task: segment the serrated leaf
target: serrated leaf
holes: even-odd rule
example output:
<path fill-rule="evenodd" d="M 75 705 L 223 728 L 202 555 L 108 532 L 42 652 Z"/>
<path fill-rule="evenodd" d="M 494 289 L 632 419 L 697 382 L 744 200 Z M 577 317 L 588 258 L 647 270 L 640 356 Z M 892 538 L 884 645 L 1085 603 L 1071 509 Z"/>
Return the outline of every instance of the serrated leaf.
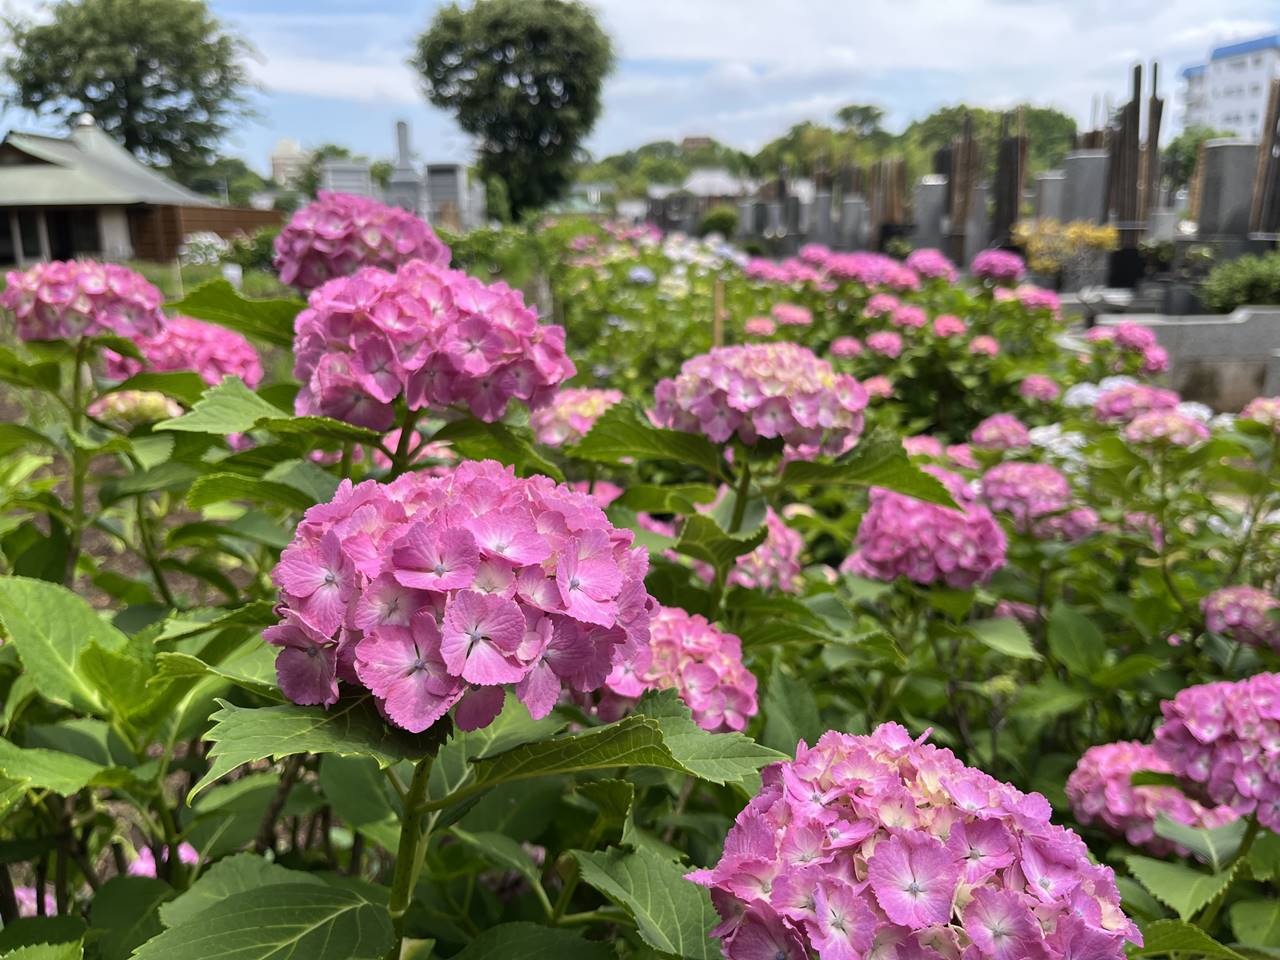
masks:
<path fill-rule="evenodd" d="M 562 483 L 565 477 L 559 467 L 542 455 L 532 443 L 532 434 L 525 428 L 516 429 L 502 423 L 487 423 L 474 417 L 468 417 L 445 424 L 432 438 L 433 441 L 446 441 L 464 458 L 477 460 L 492 459 L 513 467 L 520 476 L 542 474 Z"/>
<path fill-rule="evenodd" d="M 295 317 L 306 306 L 302 301 L 281 299 L 252 300 L 242 297 L 226 279 L 214 278 L 193 288 L 183 299 L 169 305 L 174 312 L 214 323 L 280 347 L 292 347 Z"/>
<path fill-rule="evenodd" d="M 1157 920 L 1143 927 L 1144 947 L 1130 949 L 1129 957 L 1140 957 L 1174 955 L 1219 960 L 1246 960 L 1239 953 L 1219 943 L 1199 928 L 1179 920 Z"/>
<path fill-rule="evenodd" d="M 709 564 L 717 570 L 722 572 L 728 569 L 738 557 L 751 552 L 764 542 L 767 535 L 767 528 L 763 523 L 750 532 L 729 535 L 709 516 L 698 513 L 685 516 L 675 547 L 677 552 Z"/>
<path fill-rule="evenodd" d="M 1218 873 L 1208 874 L 1181 864 L 1165 862 L 1142 856 L 1132 855 L 1124 858 L 1129 870 L 1152 895 L 1175 911 L 1181 919 L 1187 920 L 1227 888 L 1235 873 L 1237 867 Z"/>
<path fill-rule="evenodd" d="M 614 503 L 638 512 L 666 514 L 691 514 L 697 511 L 697 506 L 715 502 L 717 489 L 711 485 L 690 483 L 665 486 L 650 484 L 636 484 L 628 487 Z"/>
<path fill-rule="evenodd" d="M 309 460 L 292 459 L 275 465 L 262 476 L 263 481 L 285 484 L 305 494 L 317 503 L 326 502 L 332 499 L 340 483 L 339 478 L 319 465 Z"/>
<path fill-rule="evenodd" d="M 579 784 L 576 788 L 576 792 L 591 801 L 596 806 L 599 816 L 608 822 L 624 822 L 630 815 L 635 795 L 635 786 L 628 781 L 613 779 L 601 779 Z"/>
<path fill-rule="evenodd" d="M 54 441 L 38 431 L 22 425 L 13 423 L 0 423 L 0 455 L 7 456 L 16 451 L 42 447 L 57 450 L 58 446 Z"/>
<path fill-rule="evenodd" d="M 145 943 L 133 955 L 132 960 L 265 960 L 380 960 L 391 947 L 395 938 L 385 907 L 371 903 L 350 888 L 310 883 L 273 884 L 267 897 L 260 890 L 252 889 L 232 895 Z"/>
<path fill-rule="evenodd" d="M 26 788 L 46 789 L 63 796 L 70 796 L 80 791 L 103 772 L 104 767 L 75 755 L 55 750 L 39 748 L 22 748 L 0 737 L 0 774 L 12 780 L 22 782 Z"/>
<path fill-rule="evenodd" d="M 743 781 L 755 775 L 762 767 L 774 762 L 787 759 L 787 755 L 763 746 L 743 734 L 735 732 L 713 734 L 700 728 L 693 720 L 690 710 L 672 689 L 645 693 L 635 708 L 635 713 L 657 721 L 665 745 L 679 765 L 694 776 L 719 784 Z"/>
<path fill-rule="evenodd" d="M 614 960 L 615 953 L 608 943 L 601 941 L 588 941 L 570 930 L 553 928 L 525 922 L 517 922 L 497 925 L 483 931 L 460 952 L 454 955 L 453 960 L 565 960 Z"/>
<path fill-rule="evenodd" d="M 1086 678 L 1101 669 L 1106 659 L 1106 641 L 1101 632 L 1091 619 L 1067 604 L 1059 602 L 1052 607 L 1047 622 L 1047 640 L 1050 653 L 1074 675 Z"/>
<path fill-rule="evenodd" d="M 377 444 L 384 438 L 382 434 L 370 429 L 350 424 L 331 418 L 319 416 L 306 416 L 290 417 L 275 416 L 261 418 L 255 425 L 256 429 L 268 430 L 279 435 L 302 435 L 344 442 L 354 442 L 370 444 Z"/>
<path fill-rule="evenodd" d="M 161 932 L 162 926 L 157 911 L 159 907 L 174 896 L 174 891 L 167 883 L 152 877 L 123 876 L 109 879 L 94 895 L 90 916 L 91 926 L 96 932 L 95 937 L 100 960 L 128 960 L 134 949 Z"/>
<path fill-rule="evenodd" d="M 153 429 L 215 434 L 222 436 L 249 431 L 262 419 L 273 419 L 287 416 L 287 412 L 282 411 L 253 392 L 238 377 L 226 376 L 221 383 L 206 390 L 190 411 L 181 416 L 157 423 Z"/>
<path fill-rule="evenodd" d="M 609 408 L 596 422 L 581 441 L 567 450 L 568 454 L 576 458 L 614 464 L 649 459 L 674 461 L 697 467 L 709 475 L 719 477 L 722 472 L 720 452 L 702 435 L 652 427 L 642 411 L 633 401 L 622 401 Z"/>
<path fill-rule="evenodd" d="M 719 946 L 707 934 L 719 921 L 707 890 L 684 879 L 688 868 L 669 861 L 644 848 L 627 851 L 611 848 L 603 852 L 571 851 L 581 870 L 582 879 L 628 911 L 635 918 L 638 933 L 647 944 L 665 954 L 692 960 L 715 960 L 722 955 Z"/>
<path fill-rule="evenodd" d="M 1011 618 L 997 618 L 968 623 L 965 629 L 986 646 L 1002 654 L 1019 659 L 1036 660 L 1044 659 L 1035 649 L 1031 639 L 1018 621 Z"/>
<path fill-rule="evenodd" d="M 310 884 L 324 886 L 324 880 L 307 873 L 288 869 L 247 851 L 219 861 L 207 869 L 186 892 L 159 907 L 159 917 L 165 927 L 172 928 L 189 922 L 229 897 L 242 892 L 261 891 L 266 887 L 284 884 Z"/>
<path fill-rule="evenodd" d="M 43 362 L 27 363 L 7 348 L 0 348 L 0 380 L 19 386 L 54 392 L 58 391 L 61 380 L 61 371 L 58 362 Z"/>
<path fill-rule="evenodd" d="M 169 461 L 157 465 L 151 468 L 116 478 L 110 478 L 100 486 L 100 500 L 105 506 L 116 502 L 124 497 L 161 490 L 169 490 L 187 486 L 200 475 L 200 470 L 191 464 L 175 461 Z"/>
<path fill-rule="evenodd" d="M 108 391 L 110 393 L 133 390 L 158 392 L 175 399 L 189 406 L 194 405 L 205 392 L 207 385 L 198 374 L 188 371 L 144 371 L 130 377 Z"/>
<path fill-rule="evenodd" d="M 40 945 L 59 945 L 70 950 L 77 950 L 87 931 L 87 925 L 79 916 L 63 916 L 51 917 L 23 917 L 6 924 L 0 932 L 0 957 L 6 957 L 21 947 Z M 80 953 L 74 952 L 67 955 L 79 957 Z"/>
<path fill-rule="evenodd" d="M 41 696 L 54 703 L 99 713 L 103 706 L 97 691 L 85 680 L 79 668 L 80 654 L 93 642 L 108 650 L 122 648 L 128 643 L 124 635 L 101 617 L 78 595 L 57 584 L 21 577 L 0 577 L 0 620 L 11 638 L 26 671 L 34 680 Z"/>
<path fill-rule="evenodd" d="M 255 708 L 239 707 L 222 700 L 217 701 L 220 708 L 211 718 L 213 725 L 204 738 L 214 743 L 209 752 L 210 768 L 188 794 L 188 803 L 207 786 L 242 765 L 269 758 L 278 759 L 300 753 L 333 754 L 344 756 L 368 756 L 385 768 L 401 761 L 420 759 L 433 746 L 427 738 L 416 738 L 387 726 L 368 697 L 341 701 L 329 709 L 289 705 Z"/>
<path fill-rule="evenodd" d="M 1264 830 L 1256 839 L 1247 856 L 1247 862 L 1254 878 L 1260 881 L 1273 881 L 1280 877 L 1280 834 Z"/>
<path fill-rule="evenodd" d="M 813 744 L 824 730 L 811 685 L 785 672 L 780 663 L 776 663 L 770 677 L 762 706 L 762 712 L 766 720 L 761 742 L 767 746 L 787 754 L 794 754 L 797 744 L 801 739 Z"/>
<path fill-rule="evenodd" d="M 248 477 L 232 473 L 215 473 L 199 477 L 192 485 L 186 497 L 187 504 L 196 510 L 216 503 L 234 500 L 273 505 L 296 510 L 305 510 L 317 502 L 313 496 L 287 484 Z"/>
<path fill-rule="evenodd" d="M 1245 946 L 1265 948 L 1280 948 L 1280 899 L 1273 899 L 1240 901 L 1232 906 L 1229 914 L 1232 928 L 1238 941 Z"/>
<path fill-rule="evenodd" d="M 955 509 L 955 501 L 941 482 L 911 462 L 897 437 L 864 437 L 855 449 L 834 463 L 794 460 L 787 463 L 781 473 L 780 484 L 785 487 L 834 485 L 884 488 L 907 496 Z"/>
<path fill-rule="evenodd" d="M 211 664 L 192 655 L 178 652 L 160 652 L 156 658 L 156 673 L 149 682 L 151 685 L 214 676 L 219 677 L 267 699 L 283 702 L 284 698 L 276 686 L 275 657 L 278 651 L 263 644 L 254 643 L 217 664 Z"/>
<path fill-rule="evenodd" d="M 1173 820 L 1163 813 L 1159 813 L 1154 824 L 1155 834 L 1189 850 L 1207 864 L 1215 873 L 1224 869 L 1236 857 L 1247 829 L 1247 820 L 1242 818 L 1212 829 L 1192 827 Z"/>
<path fill-rule="evenodd" d="M 83 960 L 83 946 L 79 941 L 75 942 L 41 943 L 28 945 L 0 955 L 0 960 Z"/>

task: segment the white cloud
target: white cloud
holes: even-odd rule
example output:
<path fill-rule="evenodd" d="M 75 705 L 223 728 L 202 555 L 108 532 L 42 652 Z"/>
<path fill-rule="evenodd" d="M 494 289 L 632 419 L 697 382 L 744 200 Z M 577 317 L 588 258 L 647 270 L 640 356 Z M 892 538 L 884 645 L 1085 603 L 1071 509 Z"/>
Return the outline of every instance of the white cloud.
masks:
<path fill-rule="evenodd" d="M 407 65 L 392 62 L 374 63 L 342 62 L 329 59 L 294 56 L 269 56 L 253 66 L 254 79 L 269 92 L 299 94 L 358 102 L 419 104 L 424 101 L 414 73 Z"/>

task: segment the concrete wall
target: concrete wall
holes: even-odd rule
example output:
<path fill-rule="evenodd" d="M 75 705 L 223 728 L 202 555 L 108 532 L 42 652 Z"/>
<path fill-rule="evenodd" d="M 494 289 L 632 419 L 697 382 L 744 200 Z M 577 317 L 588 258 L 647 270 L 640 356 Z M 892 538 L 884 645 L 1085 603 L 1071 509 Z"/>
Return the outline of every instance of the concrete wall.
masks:
<path fill-rule="evenodd" d="M 1113 325 L 1123 322 L 1135 322 L 1150 328 L 1170 356 L 1169 383 L 1185 397 L 1208 404 L 1218 411 L 1235 412 L 1256 396 L 1280 394 L 1280 307 L 1241 307 L 1229 316 L 1104 315 L 1098 318 L 1099 325 Z"/>

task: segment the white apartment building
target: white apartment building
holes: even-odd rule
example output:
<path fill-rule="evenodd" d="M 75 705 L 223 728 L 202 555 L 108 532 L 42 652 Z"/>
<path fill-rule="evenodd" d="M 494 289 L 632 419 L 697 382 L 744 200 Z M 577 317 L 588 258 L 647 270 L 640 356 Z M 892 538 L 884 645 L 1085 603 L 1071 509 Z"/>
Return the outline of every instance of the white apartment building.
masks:
<path fill-rule="evenodd" d="M 1190 66 L 1183 70 L 1182 113 L 1183 127 L 1205 126 L 1243 137 L 1256 138 L 1259 134 L 1271 80 L 1280 76 L 1280 33 L 1225 45 L 1214 49 L 1206 63 Z"/>

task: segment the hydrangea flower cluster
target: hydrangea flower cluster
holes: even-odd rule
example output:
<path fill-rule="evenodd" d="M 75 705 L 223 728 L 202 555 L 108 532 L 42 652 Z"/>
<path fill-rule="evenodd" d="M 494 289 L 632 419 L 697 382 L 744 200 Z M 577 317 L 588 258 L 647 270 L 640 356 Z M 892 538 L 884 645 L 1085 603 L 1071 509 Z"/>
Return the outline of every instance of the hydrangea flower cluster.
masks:
<path fill-rule="evenodd" d="M 994 466 L 983 475 L 980 486 L 982 499 L 994 512 L 1008 514 L 1019 532 L 1042 537 L 1047 531 L 1043 523 L 1046 519 L 1067 509 L 1071 499 L 1071 487 L 1065 476 L 1055 468 L 1046 464 L 1018 462 L 1008 462 Z"/>
<path fill-rule="evenodd" d="M 842 565 L 840 570 L 888 582 L 901 575 L 920 585 L 944 584 L 954 589 L 967 589 L 986 580 L 1006 563 L 1006 537 L 989 509 L 978 502 L 962 477 L 936 466 L 926 465 L 921 468 L 942 481 L 960 509 L 947 508 L 880 488 L 871 488 L 869 508 L 862 518 L 856 537 L 857 550 Z"/>
<path fill-rule="evenodd" d="M 767 532 L 764 541 L 752 551 L 738 557 L 727 578 L 727 584 L 764 591 L 798 592 L 802 575 L 801 557 L 804 549 L 804 540 L 800 533 L 792 528 L 771 508 L 766 508 L 765 523 Z"/>
<path fill-rule="evenodd" d="M 1168 367 L 1168 355 L 1166 350 L 1158 344 L 1155 333 L 1149 328 L 1132 322 L 1123 322 L 1112 326 L 1091 328 L 1085 335 L 1086 340 L 1094 344 L 1110 344 L 1118 348 L 1119 356 L 1115 358 L 1114 366 L 1118 371 L 1126 366 L 1126 356 L 1140 358 L 1142 372 L 1149 374 L 1163 373 Z"/>
<path fill-rule="evenodd" d="M 903 340 L 900 334 L 890 331 L 876 331 L 867 336 L 866 341 L 867 348 L 890 359 L 895 359 L 901 354 L 903 347 Z"/>
<path fill-rule="evenodd" d="M 904 304 L 895 309 L 890 318 L 892 324 L 899 327 L 913 329 L 921 329 L 927 325 L 928 319 L 926 312 L 919 306 Z"/>
<path fill-rule="evenodd" d="M 543 477 L 523 479 L 494 461 L 466 461 L 442 478 L 409 472 L 386 486 L 370 480 L 355 486 L 345 479 L 332 500 L 309 509 L 272 575 L 281 592 L 283 622 L 264 631 L 264 639 L 281 648 L 276 665 L 281 690 L 295 703 L 332 705 L 339 697 L 339 681 L 370 691 L 391 723 L 413 732 L 423 732 L 456 705 L 454 721 L 462 730 L 484 728 L 501 710 L 508 684 L 534 717 L 547 716 L 564 688 L 585 693 L 602 687 L 621 648 L 646 645 L 652 600 L 643 586 L 648 553 L 633 546 L 632 532 L 613 528 L 593 498 Z"/>
<path fill-rule="evenodd" d="M 871 296 L 868 300 L 863 311 L 865 317 L 874 318 L 889 316 L 900 306 L 900 301 L 891 294 L 878 293 Z"/>
<path fill-rule="evenodd" d="M 1150 785 L 1134 786 L 1131 781 L 1132 775 L 1142 771 L 1168 773 L 1172 771 L 1153 746 L 1134 741 L 1094 745 L 1084 753 L 1066 782 L 1065 789 L 1076 819 L 1083 825 L 1099 824 L 1115 835 L 1122 836 L 1132 846 L 1145 849 L 1160 858 L 1174 852 L 1185 857 L 1189 851 L 1155 834 L 1156 818 L 1162 814 L 1179 823 L 1198 828 L 1214 828 L 1235 820 L 1237 816 L 1227 807 L 1206 808 L 1175 787 Z"/>
<path fill-rule="evenodd" d="M 1085 843 L 1071 830 L 1050 823 L 1051 807 L 1043 795 L 1026 794 L 960 762 L 951 752 L 912 738 L 905 728 L 888 722 L 866 737 L 828 731 L 812 749 L 802 742 L 794 759 L 765 768 L 761 791 L 739 815 L 726 840 L 724 855 L 713 869 L 692 871 L 688 879 L 708 887 L 723 922 L 713 930 L 729 960 L 886 957 L 964 957 L 1123 960 L 1125 942 L 1142 943 L 1138 928 L 1123 914 L 1112 869 L 1091 863 Z"/>
<path fill-rule="evenodd" d="M 883 254 L 863 252 L 831 253 L 823 265 L 827 276 L 836 281 L 857 283 L 870 288 L 881 287 L 902 292 L 919 290 L 920 279 L 913 269 L 894 259 Z"/>
<path fill-rule="evenodd" d="M 530 418 L 530 425 L 538 442 L 551 446 L 560 446 L 566 443 L 581 440 L 604 412 L 624 398 L 619 390 L 584 388 L 564 388 L 557 392 L 550 403 L 532 411 Z"/>
<path fill-rule="evenodd" d="M 1258 397 L 1249 402 L 1240 413 L 1240 417 L 1271 427 L 1275 432 L 1280 433 L 1280 397 Z"/>
<path fill-rule="evenodd" d="M 1051 402 L 1057 399 L 1061 391 L 1058 383 L 1048 376 L 1037 374 L 1033 374 L 1024 378 L 1019 385 L 1019 395 L 1026 399 L 1042 402 Z"/>
<path fill-rule="evenodd" d="M 1181 447 L 1190 447 L 1208 439 L 1211 433 L 1208 427 L 1199 420 L 1175 410 L 1153 410 L 1139 414 L 1124 428 L 1124 438 L 1131 443 L 1154 444 L 1168 444 Z"/>
<path fill-rule="evenodd" d="M 122 266 L 84 260 L 42 262 L 25 271 L 11 271 L 6 276 L 6 287 L 0 294 L 0 306 L 15 314 L 17 336 L 24 341 L 65 340 L 110 335 L 132 339 L 156 335 L 167 321 L 160 307 L 163 299 L 159 290 L 140 275 Z"/>
<path fill-rule="evenodd" d="M 855 357 L 861 355 L 863 351 L 863 344 L 857 338 L 850 336 L 841 336 L 832 341 L 829 349 L 832 356 L 844 359 Z"/>
<path fill-rule="evenodd" d="M 412 261 L 393 274 L 367 267 L 353 275 L 330 281 L 311 293 L 308 306 L 295 320 L 295 375 L 302 385 L 294 404 L 298 415 L 320 414 L 382 431 L 389 428 L 394 418 L 393 402 L 402 395 L 410 410 L 464 405 L 476 416 L 490 422 L 501 418 L 513 397 L 535 408 L 550 399 L 556 387 L 576 372 L 564 349 L 564 329 L 539 323 L 536 313 L 525 305 L 521 294 L 502 283 L 487 285 L 461 272 L 424 261 Z"/>
<path fill-rule="evenodd" d="M 975 427 L 970 437 L 971 444 L 982 449 L 1004 451 L 1027 448 L 1031 446 L 1030 434 L 1027 428 L 1015 415 L 1004 413 L 988 416 Z"/>
<path fill-rule="evenodd" d="M 997 249 L 990 249 L 979 252 L 970 264 L 970 273 L 977 279 L 1012 285 L 1019 282 L 1025 274 L 1025 263 L 1021 257 L 1014 253 Z"/>
<path fill-rule="evenodd" d="M 974 337 L 969 346 L 969 352 L 974 355 L 983 356 L 994 357 L 998 355 L 1000 351 L 1000 346 L 998 341 L 993 337 L 985 334 Z"/>
<path fill-rule="evenodd" d="M 1280 673 L 1263 673 L 1238 682 L 1225 681 L 1184 688 L 1171 700 L 1160 703 L 1164 721 L 1154 734 L 1157 753 L 1169 764 L 1171 771 L 1201 799 L 1213 804 L 1225 804 L 1241 816 L 1256 813 L 1259 824 L 1271 830 L 1280 830 Z"/>
<path fill-rule="evenodd" d="M 1141 414 L 1152 411 L 1176 409 L 1179 401 L 1177 393 L 1171 390 L 1135 383 L 1123 383 L 1101 393 L 1094 402 L 1094 412 L 1097 419 L 1103 422 L 1129 422 Z"/>
<path fill-rule="evenodd" d="M 776 331 L 776 324 L 771 318 L 763 316 L 756 316 L 748 319 L 744 325 L 744 330 L 747 335 L 765 337 L 772 336 Z"/>
<path fill-rule="evenodd" d="M 954 263 L 939 250 L 932 248 L 920 248 L 912 251 L 905 260 L 905 265 L 919 276 L 928 279 L 940 279 L 953 284 L 959 275 Z"/>
<path fill-rule="evenodd" d="M 1280 654 L 1280 600 L 1257 588 L 1245 585 L 1221 588 L 1204 597 L 1200 605 L 1208 630 L 1243 644 L 1262 647 L 1269 646 Z"/>
<path fill-rule="evenodd" d="M 932 327 L 936 336 L 945 338 L 964 334 L 967 330 L 967 326 L 961 318 L 948 314 L 937 316 Z"/>
<path fill-rule="evenodd" d="M 740 639 L 735 635 L 723 632 L 699 615 L 691 615 L 679 608 L 659 607 L 651 618 L 649 643 L 629 659 L 616 664 L 606 683 L 607 696 L 601 707 L 603 716 L 621 715 L 628 704 L 647 690 L 676 689 L 693 714 L 693 718 L 700 727 L 711 732 L 742 731 L 758 710 L 756 677 L 743 665 Z"/>
<path fill-rule="evenodd" d="M 869 398 L 883 399 L 893 396 L 893 386 L 891 381 L 886 376 L 878 375 L 869 378 L 863 382 L 863 386 Z"/>
<path fill-rule="evenodd" d="M 126 432 L 138 426 L 180 416 L 184 409 L 173 399 L 157 391 L 123 390 L 104 394 L 90 404 L 87 413 L 94 418 Z"/>
<path fill-rule="evenodd" d="M 1015 295 L 1020 304 L 1029 311 L 1048 310 L 1055 318 L 1060 315 L 1061 307 L 1061 300 L 1056 292 L 1033 285 L 1025 284 L 1019 286 L 1015 291 Z"/>
<path fill-rule="evenodd" d="M 810 326 L 813 320 L 811 310 L 800 305 L 788 303 L 780 303 L 773 306 L 771 313 L 774 320 L 782 326 Z"/>
<path fill-rule="evenodd" d="M 382 204 L 370 198 L 340 193 L 321 191 L 313 202 L 295 212 L 274 242 L 274 264 L 282 282 L 308 292 L 333 279 L 350 275 L 362 267 L 377 267 L 389 270 L 416 259 L 447 267 L 451 253 L 426 222 L 410 212 Z"/>
<path fill-rule="evenodd" d="M 663 380 L 656 386 L 653 418 L 657 425 L 705 435 L 718 444 L 735 437 L 750 446 L 762 438 L 781 438 L 788 457 L 810 458 L 819 454 L 838 455 L 854 447 L 862 430 L 867 393 L 852 376 L 836 373 L 828 362 L 792 342 L 723 347 L 685 361 L 677 378 Z"/>
<path fill-rule="evenodd" d="M 194 371 L 207 385 L 217 385 L 226 376 L 238 377 L 251 388 L 256 387 L 263 377 L 263 369 L 257 352 L 244 336 L 222 327 L 184 316 L 172 316 L 154 335 L 138 337 L 133 340 L 143 356 L 143 362 L 104 350 L 107 377 L 121 381 L 144 370 L 161 372 L 178 371 Z"/>

